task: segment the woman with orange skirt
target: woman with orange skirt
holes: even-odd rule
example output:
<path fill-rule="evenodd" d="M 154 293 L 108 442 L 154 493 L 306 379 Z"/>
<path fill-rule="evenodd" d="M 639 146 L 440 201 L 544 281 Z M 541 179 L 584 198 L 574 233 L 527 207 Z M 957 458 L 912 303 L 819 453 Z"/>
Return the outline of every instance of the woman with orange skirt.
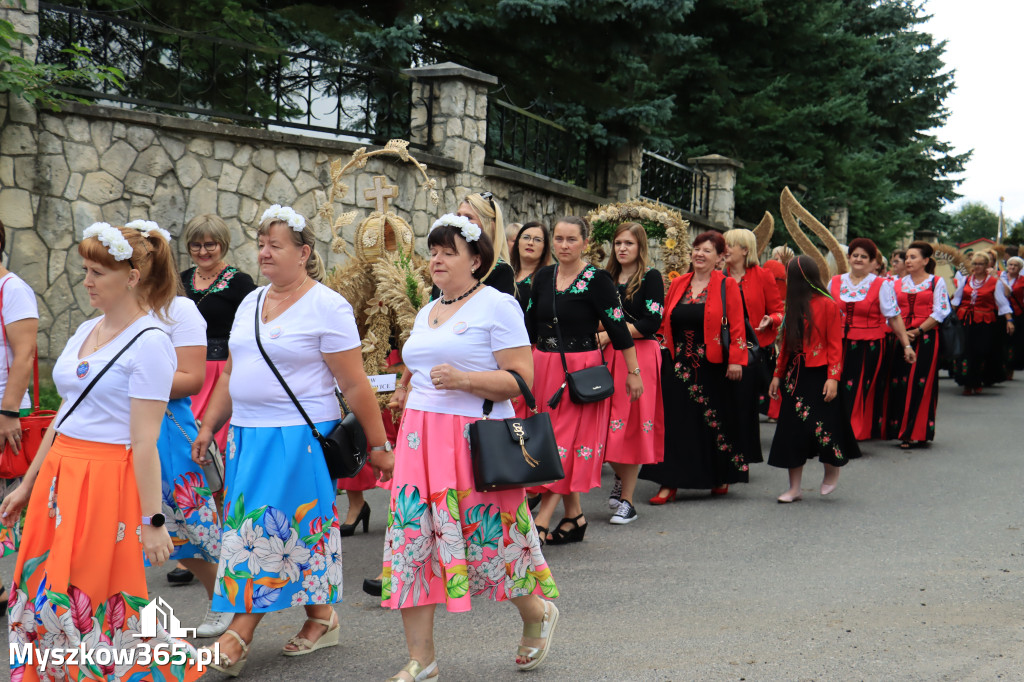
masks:
<path fill-rule="evenodd" d="M 617 285 L 628 328 L 634 340 L 641 376 L 653 377 L 639 400 L 632 401 L 627 393 L 617 391 L 611 398 L 611 411 L 606 442 L 606 461 L 610 463 L 617 477 L 608 502 L 614 513 L 609 522 L 616 525 L 626 525 L 638 517 L 632 500 L 641 465 L 660 462 L 664 455 L 664 424 L 660 377 L 662 360 L 660 345 L 654 336 L 661 324 L 664 307 L 664 282 L 659 271 L 648 266 L 649 254 L 646 234 L 640 223 L 628 222 L 620 225 L 613 236 L 613 258 L 606 269 Z M 609 346 L 610 337 L 603 331 L 598 334 L 605 358 L 616 384 L 624 383 L 627 373 L 623 356 Z"/>
<path fill-rule="evenodd" d="M 142 556 L 160 566 L 174 549 L 161 511 L 161 480 L 157 440 L 177 364 L 172 343 L 147 312 L 164 315 L 178 286 L 170 249 L 164 236 L 100 223 L 87 228 L 78 249 L 86 269 L 84 284 L 92 305 L 104 315 L 81 324 L 54 365 L 54 381 L 64 401 L 21 485 L 0 504 L 0 520 L 9 525 L 16 522 L 27 503 L 26 524 L 14 577 L 13 594 L 7 608 L 10 644 L 23 645 L 11 662 L 11 680 L 99 678 L 193 680 L 200 676 L 193 647 L 172 638 L 158 624 L 155 638 L 141 639 L 141 611 L 149 602 Z M 47 668 L 42 676 L 37 666 L 44 651 L 83 647 L 96 655 L 96 664 L 84 667 L 68 663 Z M 172 659 L 163 665 L 152 661 L 164 647 Z M 111 650 L 129 652 L 127 660 L 113 661 Z"/>

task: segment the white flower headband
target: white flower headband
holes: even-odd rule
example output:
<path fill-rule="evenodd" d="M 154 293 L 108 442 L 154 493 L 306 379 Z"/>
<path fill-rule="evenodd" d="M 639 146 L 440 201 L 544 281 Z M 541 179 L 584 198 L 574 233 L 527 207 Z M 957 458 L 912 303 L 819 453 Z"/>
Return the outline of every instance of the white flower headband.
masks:
<path fill-rule="evenodd" d="M 125 225 L 126 228 L 133 228 L 139 231 L 144 238 L 149 238 L 152 233 L 159 234 L 168 244 L 171 240 L 171 234 L 166 230 L 160 227 L 155 221 L 143 220 L 139 219 L 130 222 Z"/>
<path fill-rule="evenodd" d="M 120 230 L 105 222 L 97 222 L 84 229 L 83 239 L 95 237 L 105 246 L 115 261 L 121 261 L 128 260 L 130 265 L 133 249 Z"/>
<path fill-rule="evenodd" d="M 305 228 L 306 224 L 305 218 L 291 207 L 274 204 L 267 209 L 262 215 L 261 219 L 261 223 L 270 219 L 279 220 L 285 222 L 296 232 L 300 232 Z"/>
<path fill-rule="evenodd" d="M 449 213 L 442 216 L 434 222 L 430 229 L 430 232 L 439 227 L 446 226 L 454 227 L 460 229 L 463 238 L 468 242 L 479 240 L 482 233 L 481 228 L 465 217 Z"/>

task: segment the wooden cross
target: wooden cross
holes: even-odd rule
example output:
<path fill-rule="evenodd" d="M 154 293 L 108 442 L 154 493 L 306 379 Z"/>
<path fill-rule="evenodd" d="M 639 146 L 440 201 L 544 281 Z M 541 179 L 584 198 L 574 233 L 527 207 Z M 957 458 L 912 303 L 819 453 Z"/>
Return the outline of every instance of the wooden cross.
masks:
<path fill-rule="evenodd" d="M 373 188 L 364 190 L 364 199 L 375 201 L 377 212 L 383 213 L 387 212 L 388 208 L 387 199 L 390 198 L 394 199 L 398 197 L 398 186 L 386 185 L 387 176 L 373 176 Z"/>

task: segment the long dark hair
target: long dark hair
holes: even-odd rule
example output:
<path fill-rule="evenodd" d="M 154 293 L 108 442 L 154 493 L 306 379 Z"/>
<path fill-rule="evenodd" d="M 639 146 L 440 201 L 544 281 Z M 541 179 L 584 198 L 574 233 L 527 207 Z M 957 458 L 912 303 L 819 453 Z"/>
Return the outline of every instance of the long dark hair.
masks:
<path fill-rule="evenodd" d="M 539 221 L 531 221 L 522 225 L 515 238 L 510 256 L 510 263 L 517 276 L 522 266 L 519 250 L 519 244 L 523 234 L 527 229 L 536 228 L 541 229 L 543 236 L 543 240 L 542 252 L 537 267 L 538 270 L 551 262 L 551 243 L 550 234 L 545 224 Z"/>
<path fill-rule="evenodd" d="M 785 304 L 784 341 L 787 350 L 792 354 L 803 351 L 804 325 L 818 327 L 811 313 L 810 304 L 814 296 L 828 296 L 824 289 L 817 264 L 810 256 L 800 255 L 793 258 L 787 266 L 787 292 Z"/>

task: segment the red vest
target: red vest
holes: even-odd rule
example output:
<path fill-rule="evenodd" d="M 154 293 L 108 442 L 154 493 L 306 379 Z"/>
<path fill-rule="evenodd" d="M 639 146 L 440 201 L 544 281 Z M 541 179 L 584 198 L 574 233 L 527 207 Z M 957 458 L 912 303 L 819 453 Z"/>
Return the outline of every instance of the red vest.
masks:
<path fill-rule="evenodd" d="M 983 323 L 990 324 L 995 321 L 997 308 L 995 297 L 996 278 L 989 276 L 978 290 L 974 303 L 972 305 L 972 289 L 971 282 L 973 278 L 969 276 L 964 284 L 961 300 L 961 304 L 958 310 L 958 316 L 964 323 Z"/>
<path fill-rule="evenodd" d="M 889 331 L 885 318 L 881 311 L 879 293 L 885 278 L 876 276 L 866 296 L 862 301 L 852 302 L 843 301 L 840 296 L 841 282 L 841 275 L 836 275 L 831 282 L 831 293 L 843 313 L 844 323 L 844 338 L 851 340 L 875 340 L 884 338 Z"/>
<path fill-rule="evenodd" d="M 904 322 L 907 329 L 918 327 L 931 316 L 933 308 L 935 286 L 938 278 L 934 276 L 930 288 L 913 293 L 904 293 L 902 289 L 902 280 L 897 280 L 894 286 Z"/>
<path fill-rule="evenodd" d="M 1019 275 L 1014 281 L 1008 298 L 1014 313 L 1014 317 L 1021 316 L 1024 312 L 1024 276 Z"/>

